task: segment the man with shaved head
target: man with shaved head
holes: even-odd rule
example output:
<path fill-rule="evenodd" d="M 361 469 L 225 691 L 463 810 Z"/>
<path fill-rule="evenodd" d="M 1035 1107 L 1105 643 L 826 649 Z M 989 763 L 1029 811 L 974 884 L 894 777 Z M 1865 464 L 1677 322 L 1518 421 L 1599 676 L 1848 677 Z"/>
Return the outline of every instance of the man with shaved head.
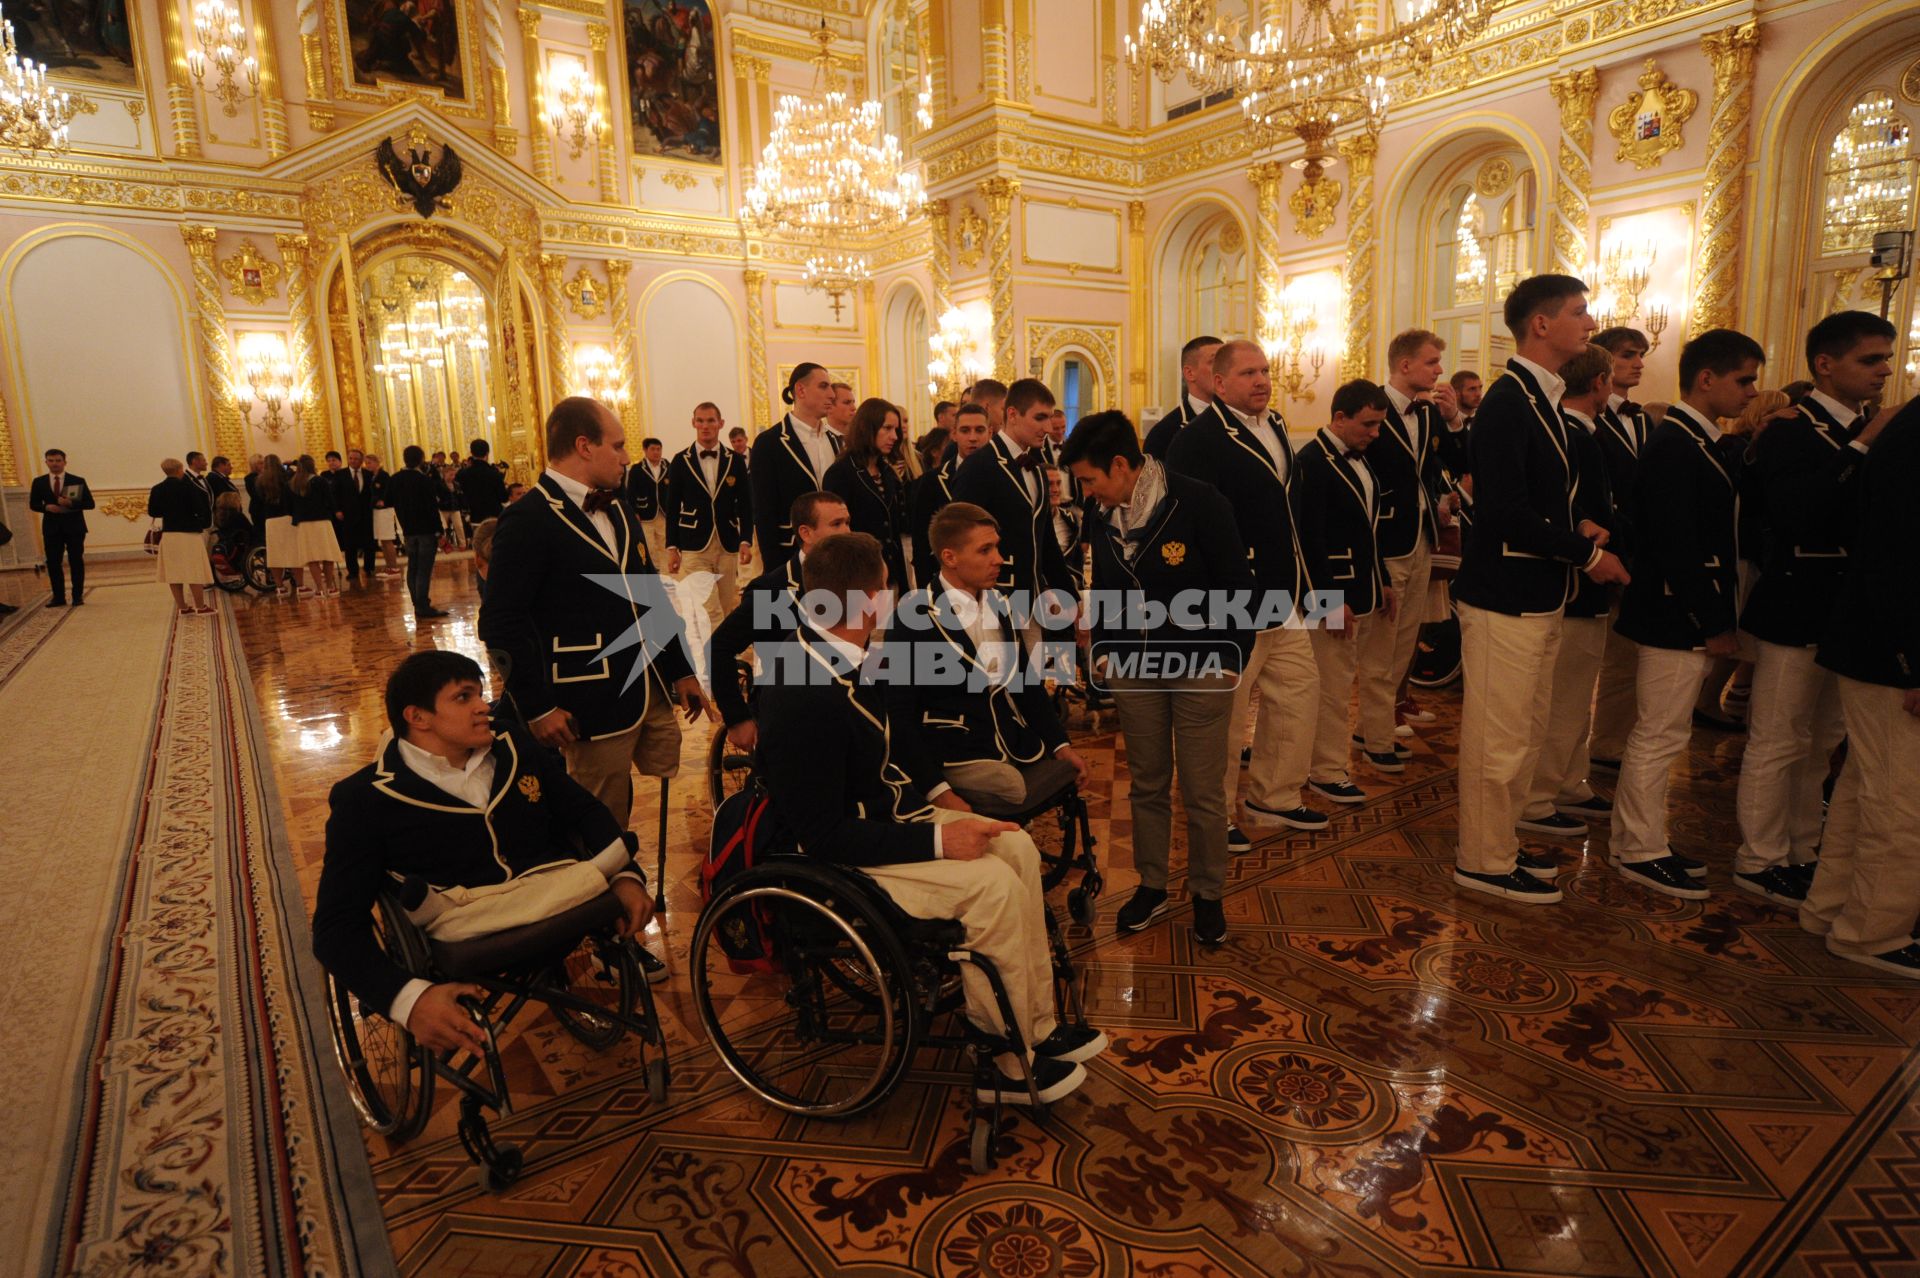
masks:
<path fill-rule="evenodd" d="M 1212 336 L 1196 336 L 1182 346 L 1180 367 L 1182 383 L 1180 402 L 1175 409 L 1152 427 L 1146 435 L 1143 450 L 1146 454 L 1164 462 L 1174 439 L 1182 428 L 1192 422 L 1204 412 L 1213 399 L 1213 360 L 1222 340 Z"/>

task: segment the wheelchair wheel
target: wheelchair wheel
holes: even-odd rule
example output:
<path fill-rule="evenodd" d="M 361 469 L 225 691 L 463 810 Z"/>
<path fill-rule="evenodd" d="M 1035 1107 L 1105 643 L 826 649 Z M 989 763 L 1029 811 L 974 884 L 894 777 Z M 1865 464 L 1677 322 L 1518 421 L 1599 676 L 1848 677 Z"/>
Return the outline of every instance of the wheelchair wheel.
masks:
<path fill-rule="evenodd" d="M 708 751 L 707 768 L 710 798 L 715 813 L 727 798 L 745 788 L 751 776 L 752 758 L 750 754 L 736 750 L 727 742 L 725 728 L 716 728 Z"/>
<path fill-rule="evenodd" d="M 861 1113 L 889 1095 L 906 1069 L 919 1034 L 919 1001 L 912 966 L 900 937 L 874 921 L 883 916 L 845 876 L 804 864 L 760 867 L 742 874 L 703 910 L 691 946 L 691 983 L 700 1020 L 723 1063 L 751 1092 L 773 1107 L 809 1117 L 842 1118 Z M 770 952 L 742 959 L 753 938 L 762 938 Z"/>
<path fill-rule="evenodd" d="M 1444 687 L 1459 678 L 1462 667 L 1461 643 L 1457 618 L 1451 615 L 1444 620 L 1428 623 L 1421 628 L 1408 677 L 1410 685 L 1423 688 Z"/>
<path fill-rule="evenodd" d="M 590 936 L 557 965 L 552 977 L 556 986 L 591 1004 L 605 1006 L 605 1014 L 585 1013 L 556 1004 L 549 1005 L 554 1017 L 569 1034 L 585 1046 L 601 1051 L 611 1047 L 622 1039 L 627 1031 L 619 1018 L 632 1016 L 639 981 L 638 964 L 625 946 Z"/>
<path fill-rule="evenodd" d="M 212 584 L 218 589 L 227 593 L 237 593 L 245 589 L 248 583 L 244 571 L 244 551 L 225 544 L 217 544 L 212 548 L 209 558 L 213 575 Z"/>
<path fill-rule="evenodd" d="M 326 1004 L 335 1048 L 354 1104 L 369 1128 L 399 1143 L 420 1132 L 431 1110 L 434 1079 L 430 1053 L 405 1028 L 387 1019 L 381 1011 L 369 1012 L 344 986 L 329 976 Z M 373 914 L 375 941 L 394 961 L 411 972 L 423 974 L 429 969 L 417 935 L 391 918 L 388 903 L 382 899 Z"/>
<path fill-rule="evenodd" d="M 241 560 L 247 584 L 259 593 L 273 593 L 276 589 L 273 571 L 267 566 L 267 553 L 264 545 L 252 547 Z"/>

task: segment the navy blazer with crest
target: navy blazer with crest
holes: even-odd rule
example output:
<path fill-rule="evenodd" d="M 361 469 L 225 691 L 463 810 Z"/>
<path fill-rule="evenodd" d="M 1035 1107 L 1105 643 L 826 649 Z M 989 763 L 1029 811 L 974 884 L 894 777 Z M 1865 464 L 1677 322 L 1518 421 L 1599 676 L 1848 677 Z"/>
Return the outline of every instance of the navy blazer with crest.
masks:
<path fill-rule="evenodd" d="M 783 564 L 794 554 L 798 544 L 789 519 L 793 502 L 804 493 L 824 490 L 825 473 L 814 473 L 790 413 L 774 426 L 760 433 L 753 441 L 750 451 L 752 480 L 751 489 L 754 535 L 764 566 L 769 570 Z M 821 426 L 836 457 L 844 444 L 840 434 L 822 422 Z"/>
<path fill-rule="evenodd" d="M 1260 439 L 1232 411 L 1215 402 L 1178 432 L 1169 449 L 1165 463 L 1170 470 L 1207 483 L 1219 491 L 1233 509 L 1255 580 L 1261 591 L 1283 592 L 1304 610 L 1310 586 L 1293 519 L 1290 494 L 1296 467 L 1283 418 L 1271 411 L 1267 418 L 1281 448 L 1278 457 L 1271 455 Z"/>
<path fill-rule="evenodd" d="M 1767 642 L 1787 646 L 1810 647 L 1821 640 L 1845 573 L 1858 505 L 1858 481 L 1867 453 L 1851 443 L 1864 417 L 1843 428 L 1822 405 L 1810 398 L 1799 403 L 1797 416 L 1769 424 L 1751 444 L 1749 477 L 1762 500 L 1767 526 L 1762 570 L 1741 617 L 1741 628 Z"/>
<path fill-rule="evenodd" d="M 717 445 L 716 483 L 710 488 L 698 460 L 696 443 L 681 451 L 668 463 L 660 504 L 666 519 L 665 546 L 685 551 L 705 550 L 717 534 L 723 550 L 733 554 L 752 534 L 750 491 L 746 479 L 746 467 L 728 447 Z"/>
<path fill-rule="evenodd" d="M 1515 616 L 1557 614 L 1575 592 L 1574 575 L 1593 559 L 1594 546 L 1578 532 L 1573 506 L 1574 477 L 1568 447 L 1567 424 L 1531 374 L 1518 360 L 1509 360 L 1507 371 L 1489 387 L 1473 421 L 1471 442 L 1474 478 L 1472 535 L 1464 538 L 1461 567 L 1452 587 L 1455 600 L 1477 608 Z"/>
<path fill-rule="evenodd" d="M 956 467 L 950 487 L 953 500 L 971 502 L 984 508 L 998 523 L 1003 562 L 998 587 L 1002 592 L 1023 592 L 1033 601 L 1046 589 L 1074 590 L 1075 582 L 1053 530 L 1052 513 L 1045 471 L 1037 464 L 1031 471 L 1036 496 L 1029 496 L 1021 471 L 1013 465 L 1014 453 L 1004 434 L 999 433 Z"/>
<path fill-rule="evenodd" d="M 1291 493 L 1293 516 L 1310 588 L 1317 596 L 1338 591 L 1356 618 L 1371 615 L 1382 607 L 1387 580 L 1377 536 L 1378 482 L 1375 478 L 1375 496 L 1370 501 L 1352 460 L 1340 455 L 1342 447 L 1322 429 L 1299 450 Z"/>
<path fill-rule="evenodd" d="M 413 772 L 401 756 L 398 742 L 388 736 L 375 760 L 331 787 L 323 864 L 313 916 L 313 949 L 321 964 L 373 1011 L 383 1015 L 411 977 L 377 946 L 372 930 L 374 902 L 382 889 L 397 889 L 402 879 L 415 876 L 435 888 L 491 886 L 546 866 L 595 856 L 623 834 L 604 804 L 569 776 L 557 752 L 542 747 L 517 726 L 496 732 L 493 744 L 494 769 L 487 808 L 474 807 Z"/>
<path fill-rule="evenodd" d="M 1683 404 L 1674 404 L 1646 442 L 1636 472 L 1632 519 L 1640 543 L 1631 582 L 1624 591 L 1615 628 L 1620 635 L 1644 645 L 1673 650 L 1701 649 L 1706 639 L 1735 630 L 1738 590 L 1737 477 L 1730 473 L 1705 424 Z"/>
<path fill-rule="evenodd" d="M 663 494 L 670 467 L 670 461 L 663 464 L 657 480 L 643 459 L 628 466 L 622 485 L 623 492 L 635 518 L 644 522 L 660 516 Z"/>
<path fill-rule="evenodd" d="M 641 531 L 620 499 L 604 508 L 613 526 L 614 545 L 608 546 L 585 513 L 547 473 L 499 516 L 478 627 L 483 642 L 507 656 L 506 692 L 524 721 L 531 723 L 557 707 L 570 711 L 582 737 L 601 738 L 632 730 L 643 720 L 651 697 L 667 695 L 676 680 L 693 674 L 679 620 L 658 582 Z M 604 650 L 641 622 L 648 642 L 604 656 Z M 627 589 L 609 589 L 588 578 L 593 575 L 625 576 Z M 629 677 L 636 661 L 647 667 L 639 677 Z"/>
<path fill-rule="evenodd" d="M 1378 438 L 1367 448 L 1367 462 L 1380 485 L 1377 533 L 1383 558 L 1392 559 L 1411 555 L 1423 536 L 1430 550 L 1438 543 L 1436 504 L 1443 485 L 1439 441 L 1448 432 L 1437 407 L 1428 401 L 1413 399 L 1405 416 L 1396 411 L 1389 395 L 1387 412 Z"/>

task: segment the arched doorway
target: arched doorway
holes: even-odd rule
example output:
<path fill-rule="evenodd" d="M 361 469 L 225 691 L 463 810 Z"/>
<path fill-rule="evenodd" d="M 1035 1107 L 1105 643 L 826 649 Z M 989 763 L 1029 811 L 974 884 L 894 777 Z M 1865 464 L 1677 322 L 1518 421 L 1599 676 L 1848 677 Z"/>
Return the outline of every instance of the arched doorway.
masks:
<path fill-rule="evenodd" d="M 1253 254 L 1246 227 L 1234 210 L 1216 200 L 1202 199 L 1177 212 L 1164 233 L 1155 262 L 1153 280 L 1159 300 L 1155 316 L 1151 395 L 1155 404 L 1163 408 L 1177 403 L 1180 396 L 1179 349 L 1190 338 L 1206 333 L 1224 339 L 1250 336 L 1253 331 L 1252 298 Z"/>
<path fill-rule="evenodd" d="M 929 327 L 928 309 L 917 287 L 903 281 L 888 293 L 882 320 L 882 368 L 877 371 L 887 399 L 900 407 L 916 437 L 932 429 L 932 404 L 928 389 Z"/>

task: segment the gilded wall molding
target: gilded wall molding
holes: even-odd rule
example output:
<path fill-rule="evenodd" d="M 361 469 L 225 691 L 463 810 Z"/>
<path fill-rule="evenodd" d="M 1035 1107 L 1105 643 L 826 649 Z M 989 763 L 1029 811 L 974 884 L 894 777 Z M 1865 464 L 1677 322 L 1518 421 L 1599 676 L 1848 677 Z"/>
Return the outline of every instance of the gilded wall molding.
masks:
<path fill-rule="evenodd" d="M 1639 171 L 1656 166 L 1665 155 L 1683 145 L 1682 127 L 1697 109 L 1699 94 L 1676 85 L 1658 67 L 1655 58 L 1648 58 L 1637 82 L 1640 87 L 1608 114 L 1608 127 L 1618 144 L 1616 161 L 1631 161 Z M 1642 119 L 1652 119 L 1652 132 L 1645 132 Z"/>
<path fill-rule="evenodd" d="M 635 364 L 635 344 L 634 319 L 627 281 L 633 264 L 630 260 L 609 258 L 604 261 L 608 282 L 614 334 L 613 356 L 629 386 L 637 388 L 640 384 L 640 371 Z M 630 434 L 637 433 L 641 428 L 638 394 L 629 394 L 619 410 L 623 425 Z"/>
<path fill-rule="evenodd" d="M 540 50 L 539 29 L 542 18 L 540 11 L 528 4 L 521 4 L 515 9 L 522 40 L 523 79 L 528 97 L 526 112 L 531 161 L 535 176 L 551 186 L 555 179 L 552 138 L 542 122 L 544 91 L 544 76 Z"/>
<path fill-rule="evenodd" d="M 951 204 L 945 199 L 932 199 L 927 201 L 925 212 L 928 225 L 929 251 L 929 269 L 932 303 L 931 323 L 937 329 L 940 318 L 950 306 L 951 270 L 949 232 Z"/>
<path fill-rule="evenodd" d="M 1150 327 L 1148 313 L 1149 289 L 1145 286 L 1128 289 L 1128 323 L 1131 341 L 1131 362 L 1125 388 L 1125 411 L 1138 422 L 1146 405 L 1150 356 Z M 1132 279 L 1144 282 L 1148 277 L 1147 206 L 1143 200 L 1129 201 L 1127 208 L 1128 250 Z"/>
<path fill-rule="evenodd" d="M 202 154 L 201 131 L 191 80 L 187 67 L 187 53 L 180 7 L 177 3 L 164 4 L 163 39 L 167 63 L 166 86 L 170 121 L 174 136 L 173 154 L 183 158 L 197 158 Z"/>
<path fill-rule="evenodd" d="M 609 204 L 616 202 L 620 195 L 617 171 L 617 139 L 623 135 L 610 118 L 604 131 L 596 142 L 598 179 L 600 199 Z M 610 109 L 613 99 L 609 89 L 607 63 L 610 31 L 604 22 L 592 22 L 587 27 L 592 53 L 592 72 L 599 102 L 604 109 Z"/>
<path fill-rule="evenodd" d="M 0 485 L 18 486 L 22 481 L 11 432 L 11 428 L 4 395 L 0 395 Z"/>
<path fill-rule="evenodd" d="M 1689 336 L 1718 327 L 1733 327 L 1737 321 L 1736 290 L 1743 225 L 1744 179 L 1753 93 L 1755 56 L 1760 40 L 1758 23 L 1752 20 L 1703 35 L 1701 44 L 1713 68 L 1713 92 L 1702 200 L 1702 241 L 1695 263 L 1695 283 L 1688 325 Z"/>
<path fill-rule="evenodd" d="M 1256 191 L 1254 241 L 1254 332 L 1257 337 L 1267 337 L 1266 328 L 1278 311 L 1280 232 L 1280 195 L 1288 165 L 1280 161 L 1270 160 L 1249 167 L 1246 174 Z"/>
<path fill-rule="evenodd" d="M 1347 247 L 1344 274 L 1347 313 L 1345 353 L 1341 362 L 1341 376 L 1344 381 L 1369 375 L 1374 334 L 1373 269 L 1375 257 L 1374 166 L 1379 142 L 1364 132 L 1339 143 L 1339 151 L 1349 167 L 1351 190 L 1349 201 Z"/>
<path fill-rule="evenodd" d="M 230 391 L 234 379 L 219 278 L 214 258 L 218 232 L 210 226 L 187 223 L 179 227 L 191 260 L 200 348 L 206 376 L 204 388 L 214 425 L 214 451 L 233 457 L 246 456 L 245 428 Z"/>
<path fill-rule="evenodd" d="M 254 14 L 254 42 L 260 52 L 258 64 L 260 79 L 258 90 L 264 139 L 270 159 L 277 159 L 287 154 L 291 148 L 288 128 L 281 66 L 271 22 L 264 6 L 256 6 Z"/>
<path fill-rule="evenodd" d="M 756 433 L 770 425 L 772 420 L 769 399 L 770 386 L 766 344 L 764 292 L 767 277 L 764 271 L 750 267 L 742 273 L 745 290 L 749 369 L 749 408 L 753 421 L 750 433 Z"/>
<path fill-rule="evenodd" d="M 1559 110 L 1560 125 L 1550 240 L 1555 271 L 1580 277 L 1588 260 L 1592 146 L 1595 103 L 1598 91 L 1598 71 L 1591 67 L 1555 75 L 1549 81 L 1550 93 Z"/>
<path fill-rule="evenodd" d="M 990 285 L 990 304 L 996 378 L 1009 382 L 1018 376 L 1015 360 L 1012 285 L 1012 249 L 1011 206 L 1021 184 L 1018 178 L 998 175 L 979 181 L 978 189 L 988 205 L 988 254 Z"/>
<path fill-rule="evenodd" d="M 491 139 L 496 151 L 511 158 L 518 152 L 518 132 L 513 126 L 513 110 L 510 80 L 508 75 L 505 24 L 501 12 L 502 0 L 482 0 L 482 19 L 488 94 L 493 120 Z"/>
<path fill-rule="evenodd" d="M 572 378 L 572 349 L 567 327 L 562 285 L 567 258 L 562 254 L 542 252 L 538 257 L 547 344 L 551 395 L 555 403 L 571 394 Z"/>
<path fill-rule="evenodd" d="M 277 234 L 274 239 L 285 267 L 290 322 L 289 357 L 300 398 L 292 408 L 307 452 L 315 456 L 323 455 L 330 443 L 331 431 L 327 403 L 318 373 L 318 340 L 312 284 L 313 240 L 305 234 Z"/>
<path fill-rule="evenodd" d="M 1066 347 L 1080 347 L 1097 361 L 1102 397 L 1100 409 L 1117 407 L 1120 396 L 1120 326 L 1116 324 L 1027 320 L 1024 327 L 1030 369 L 1037 367 L 1036 377 L 1045 377 L 1048 363 Z"/>

